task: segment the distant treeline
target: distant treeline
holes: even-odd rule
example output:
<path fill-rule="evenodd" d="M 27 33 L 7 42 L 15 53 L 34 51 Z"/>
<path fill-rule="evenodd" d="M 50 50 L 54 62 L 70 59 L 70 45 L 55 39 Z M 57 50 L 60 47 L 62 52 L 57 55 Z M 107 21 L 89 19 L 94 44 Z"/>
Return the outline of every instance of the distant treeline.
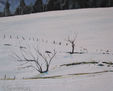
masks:
<path fill-rule="evenodd" d="M 48 11 L 61 10 L 75 9 L 84 8 L 90 8 L 105 7 L 112 7 L 113 5 L 113 0 L 47 0 L 46 3 L 42 3 L 44 2 L 41 0 L 36 0 L 34 4 L 31 3 L 30 5 L 26 5 L 26 4 L 24 0 L 20 0 L 20 4 L 19 5 L 16 9 L 13 15 L 10 10 L 10 2 L 9 4 L 8 0 L 7 1 L 5 4 L 4 12 L 0 12 L 0 16 L 3 17 L 1 16 L 6 16 L 21 15 L 33 13 L 42 12 Z"/>

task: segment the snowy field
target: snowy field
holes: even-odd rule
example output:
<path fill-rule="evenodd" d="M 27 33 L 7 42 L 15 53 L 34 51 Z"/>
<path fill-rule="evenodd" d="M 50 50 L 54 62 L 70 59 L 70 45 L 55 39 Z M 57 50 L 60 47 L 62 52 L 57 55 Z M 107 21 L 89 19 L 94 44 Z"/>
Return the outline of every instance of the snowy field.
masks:
<path fill-rule="evenodd" d="M 96 9 L 82 9 L 76 10 L 56 11 L 41 13 L 28 15 L 8 17 L 4 18 L 0 18 L 0 91 L 113 91 L 113 8 L 100 8 Z M 18 62 L 18 57 L 14 55 L 17 55 L 22 58 L 22 54 L 21 52 L 25 51 L 25 56 L 30 57 L 31 53 L 36 56 L 35 47 L 42 53 L 46 51 L 51 51 L 55 50 L 56 54 L 52 61 L 48 72 L 42 74 L 35 70 L 36 69 L 28 68 L 24 69 L 25 64 L 22 62 Z M 69 37 L 73 38 L 77 34 L 75 49 L 76 54 L 68 54 L 71 50 L 71 44 L 67 41 Z M 27 65 L 35 65 L 30 63 Z"/>

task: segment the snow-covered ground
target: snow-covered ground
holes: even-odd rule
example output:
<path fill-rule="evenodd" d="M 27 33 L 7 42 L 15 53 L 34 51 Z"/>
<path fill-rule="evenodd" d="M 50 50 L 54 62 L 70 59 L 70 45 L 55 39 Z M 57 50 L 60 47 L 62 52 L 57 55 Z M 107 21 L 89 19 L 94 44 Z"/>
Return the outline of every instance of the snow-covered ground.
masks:
<path fill-rule="evenodd" d="M 0 18 L 0 79 L 3 79 L 6 75 L 6 78 L 17 78 L 14 80 L 0 80 L 0 91 L 76 91 L 112 91 L 113 79 L 113 50 L 113 8 L 100 8 L 96 9 L 81 9 L 77 10 L 55 11 L 49 12 L 27 15 L 10 17 L 4 18 Z M 38 48 L 42 52 L 56 50 L 57 53 L 51 64 L 50 69 L 48 73 L 41 74 L 35 70 L 30 68 L 26 69 L 22 69 L 22 63 L 17 62 L 17 58 L 15 58 L 15 54 L 21 56 L 20 47 L 27 51 L 27 56 L 31 53 L 35 54 L 34 48 Z M 66 41 L 68 37 L 72 37 L 77 34 L 76 44 L 75 51 L 78 52 L 86 52 L 83 54 L 73 54 L 73 55 L 66 53 L 71 50 L 71 45 Z M 96 64 L 85 64 L 66 66 L 60 66 L 66 64 L 76 63 L 77 62 L 99 62 Z M 24 78 L 28 78 L 30 77 L 39 78 L 37 79 L 21 79 Z M 42 79 L 44 77 L 52 77 L 50 78 Z M 112 64 L 101 63 L 103 62 L 111 63 Z"/>

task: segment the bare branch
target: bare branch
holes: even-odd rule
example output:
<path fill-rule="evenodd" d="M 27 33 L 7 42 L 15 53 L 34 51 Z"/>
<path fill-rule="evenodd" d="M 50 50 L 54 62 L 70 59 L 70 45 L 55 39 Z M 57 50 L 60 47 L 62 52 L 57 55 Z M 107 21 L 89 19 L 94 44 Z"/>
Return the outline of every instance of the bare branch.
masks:
<path fill-rule="evenodd" d="M 22 67 L 20 67 L 24 69 L 29 68 L 33 68 L 38 71 L 41 71 L 32 65 L 27 65 L 29 66 Z"/>
<path fill-rule="evenodd" d="M 54 52 L 51 58 L 50 59 L 48 64 L 50 65 L 50 64 L 52 60 L 55 56 L 56 55 L 56 51 L 54 49 Z"/>

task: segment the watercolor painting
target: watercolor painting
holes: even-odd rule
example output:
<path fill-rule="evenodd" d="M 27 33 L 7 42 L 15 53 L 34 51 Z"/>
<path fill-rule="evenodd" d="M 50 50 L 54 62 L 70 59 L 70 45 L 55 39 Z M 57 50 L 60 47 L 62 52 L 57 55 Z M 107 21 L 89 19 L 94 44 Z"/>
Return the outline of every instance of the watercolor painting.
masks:
<path fill-rule="evenodd" d="M 0 91 L 113 91 L 113 6 L 113 1 L 111 0 L 52 0 L 0 0 Z"/>

